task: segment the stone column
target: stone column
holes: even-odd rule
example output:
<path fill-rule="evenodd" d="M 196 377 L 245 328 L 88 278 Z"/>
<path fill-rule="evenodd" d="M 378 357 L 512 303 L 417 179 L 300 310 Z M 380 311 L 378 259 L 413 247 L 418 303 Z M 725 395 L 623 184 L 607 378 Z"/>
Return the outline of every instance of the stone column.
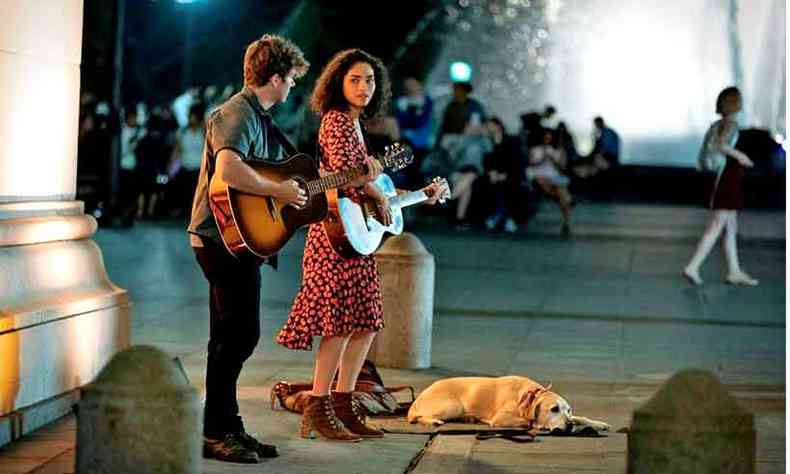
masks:
<path fill-rule="evenodd" d="M 410 233 L 403 233 L 387 240 L 375 255 L 381 277 L 384 317 L 386 326 L 375 338 L 368 357 L 378 365 L 383 367 L 416 369 L 431 367 L 431 353 L 435 268 L 434 258 L 415 235 Z"/>
<path fill-rule="evenodd" d="M 78 387 L 90 381 L 115 352 L 129 344 L 129 308 L 126 291 L 113 285 L 106 275 L 100 250 L 91 239 L 97 228 L 94 218 L 84 214 L 82 202 L 75 201 L 79 94 L 83 6 L 82 0 L 34 1 L 10 0 L 2 3 L 3 27 L 0 31 L 0 122 L 0 179 L 0 446 L 68 412 L 76 399 Z"/>
<path fill-rule="evenodd" d="M 116 355 L 95 380 L 84 388 L 84 395 L 79 405 L 76 458 L 76 472 L 82 474 L 105 474 L 128 473 L 144 474 L 197 473 L 201 471 L 202 422 L 201 409 L 197 391 L 189 382 L 172 358 L 159 349 L 149 346 L 134 346 Z"/>
<path fill-rule="evenodd" d="M 646 404 L 635 411 L 628 437 L 628 456 L 627 473 L 632 474 L 675 473 L 707 473 L 752 474 L 756 471 L 756 435 L 753 415 L 740 406 L 713 374 L 704 370 L 685 369 L 672 376 Z"/>

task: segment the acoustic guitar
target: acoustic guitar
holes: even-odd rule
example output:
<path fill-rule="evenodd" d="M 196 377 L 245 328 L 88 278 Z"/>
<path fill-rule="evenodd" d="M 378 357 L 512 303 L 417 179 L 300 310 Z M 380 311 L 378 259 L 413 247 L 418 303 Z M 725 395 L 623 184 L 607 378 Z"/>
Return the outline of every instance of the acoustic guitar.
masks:
<path fill-rule="evenodd" d="M 293 178 L 307 194 L 307 203 L 299 208 L 280 202 L 273 197 L 246 193 L 233 188 L 215 176 L 209 188 L 209 202 L 223 242 L 230 253 L 236 257 L 251 254 L 259 258 L 264 258 L 275 254 L 282 248 L 299 228 L 325 219 L 328 213 L 327 191 L 342 187 L 367 172 L 365 165 L 321 176 L 313 158 L 305 154 L 297 154 L 281 162 L 245 161 L 257 174 L 279 183 Z M 385 155 L 376 158 L 387 169 L 399 171 L 413 160 L 412 149 L 400 144 L 395 144 L 387 148 Z"/>
<path fill-rule="evenodd" d="M 371 198 L 365 198 L 359 203 L 349 198 L 340 197 L 335 189 L 327 193 L 329 203 L 329 215 L 323 223 L 324 229 L 332 248 L 340 257 L 347 258 L 372 254 L 379 246 L 385 232 L 397 235 L 402 233 L 404 224 L 402 208 L 423 202 L 433 196 L 432 189 L 428 187 L 416 191 L 398 195 L 393 182 L 386 174 L 381 174 L 373 183 L 380 188 L 389 199 L 392 222 L 388 227 L 378 220 L 375 201 Z M 431 181 L 439 184 L 439 202 L 444 203 L 451 195 L 449 184 L 444 178 L 437 177 Z"/>

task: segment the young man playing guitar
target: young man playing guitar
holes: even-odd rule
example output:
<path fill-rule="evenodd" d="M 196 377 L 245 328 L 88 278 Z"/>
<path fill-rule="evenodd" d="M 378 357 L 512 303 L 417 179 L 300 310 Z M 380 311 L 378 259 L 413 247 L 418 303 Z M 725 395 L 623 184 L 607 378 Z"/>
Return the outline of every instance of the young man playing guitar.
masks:
<path fill-rule="evenodd" d="M 210 287 L 210 329 L 206 378 L 206 398 L 204 414 L 204 456 L 232 462 L 257 463 L 261 457 L 274 457 L 278 454 L 274 446 L 262 444 L 246 433 L 240 416 L 236 395 L 237 381 L 244 362 L 252 353 L 260 337 L 259 308 L 261 281 L 260 271 L 261 259 L 246 255 L 237 259 L 224 247 L 212 209 L 217 207 L 210 197 L 210 189 L 218 187 L 229 186 L 247 193 L 273 197 L 281 202 L 298 207 L 306 203 L 306 192 L 293 179 L 278 182 L 257 174 L 246 162 L 257 160 L 279 161 L 296 150 L 277 129 L 267 111 L 276 104 L 286 100 L 296 78 L 301 77 L 309 66 L 300 49 L 290 41 L 276 35 L 265 35 L 248 45 L 244 58 L 244 88 L 213 112 L 207 122 L 203 157 L 188 230 L 194 251 Z M 373 177 L 381 171 L 380 165 L 371 164 Z M 276 268 L 276 255 L 263 260 Z"/>

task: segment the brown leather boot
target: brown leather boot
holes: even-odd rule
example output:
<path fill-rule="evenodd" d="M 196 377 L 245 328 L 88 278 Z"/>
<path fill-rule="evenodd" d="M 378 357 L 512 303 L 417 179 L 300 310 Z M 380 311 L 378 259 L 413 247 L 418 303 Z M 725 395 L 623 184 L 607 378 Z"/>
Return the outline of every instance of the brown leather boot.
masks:
<path fill-rule="evenodd" d="M 353 398 L 351 393 L 337 392 L 333 392 L 334 408 L 336 414 L 346 428 L 351 432 L 363 438 L 380 438 L 384 437 L 384 433 L 371 427 L 366 424 L 366 418 L 358 404 Z"/>
<path fill-rule="evenodd" d="M 337 418 L 335 414 L 331 395 L 321 396 L 315 396 L 311 395 L 307 401 L 304 410 L 300 428 L 300 436 L 303 438 L 312 438 L 315 433 L 325 440 L 347 442 L 357 442 L 361 441 L 361 437 L 354 434 L 345 428 L 342 422 Z"/>

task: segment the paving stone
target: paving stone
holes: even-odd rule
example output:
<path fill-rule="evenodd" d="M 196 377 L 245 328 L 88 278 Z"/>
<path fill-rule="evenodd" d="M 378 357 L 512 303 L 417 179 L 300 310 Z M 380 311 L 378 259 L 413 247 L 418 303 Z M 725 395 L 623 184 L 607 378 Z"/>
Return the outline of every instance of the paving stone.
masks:
<path fill-rule="evenodd" d="M 742 216 L 740 251 L 743 266 L 762 280 L 758 288 L 733 288 L 721 282 L 721 256 L 717 247 L 703 270 L 706 286 L 692 289 L 679 275 L 679 269 L 691 253 L 708 216 L 702 209 L 665 206 L 582 205 L 575 209 L 580 225 L 574 238 L 558 239 L 559 217 L 548 207 L 542 224 L 514 237 L 475 232 L 458 233 L 420 222 L 412 229 L 436 258 L 436 284 L 432 368 L 423 370 L 381 370 L 387 385 L 410 384 L 421 390 L 440 378 L 468 375 L 523 374 L 542 382 L 552 382 L 579 415 L 607 421 L 616 428 L 628 427 L 633 409 L 646 402 L 676 370 L 692 365 L 714 370 L 743 406 L 756 414 L 758 473 L 785 472 L 785 268 L 775 262 L 784 262 L 784 213 L 756 214 L 746 229 L 748 211 Z M 311 378 L 314 352 L 284 350 L 272 340 L 284 322 L 301 277 L 302 230 L 283 248 L 280 270 L 263 269 L 262 339 L 240 378 L 240 407 L 249 431 L 275 443 L 284 455 L 258 466 L 242 466 L 204 460 L 203 472 L 402 472 L 427 441 L 427 435 L 393 435 L 352 448 L 296 438 L 299 415 L 269 408 L 269 390 L 278 380 L 305 381 Z M 153 344 L 180 358 L 189 378 L 203 397 L 208 319 L 206 287 L 180 222 L 141 223 L 130 230 L 100 229 L 95 239 L 102 249 L 108 274 L 114 283 L 130 290 L 134 307 L 132 342 Z M 424 472 L 547 473 L 551 472 L 625 472 L 625 434 L 615 433 L 604 439 L 551 438 L 528 446 L 494 439 L 477 444 L 471 437 L 439 435 L 418 466 Z M 36 432 L 28 441 L 74 444 L 73 416 Z M 73 451 L 67 450 L 54 458 L 17 458 L 17 472 L 37 465 L 46 474 L 73 463 Z M 679 226 L 661 240 L 647 234 L 672 224 Z M 0 473 L 11 458 L 0 449 Z"/>

